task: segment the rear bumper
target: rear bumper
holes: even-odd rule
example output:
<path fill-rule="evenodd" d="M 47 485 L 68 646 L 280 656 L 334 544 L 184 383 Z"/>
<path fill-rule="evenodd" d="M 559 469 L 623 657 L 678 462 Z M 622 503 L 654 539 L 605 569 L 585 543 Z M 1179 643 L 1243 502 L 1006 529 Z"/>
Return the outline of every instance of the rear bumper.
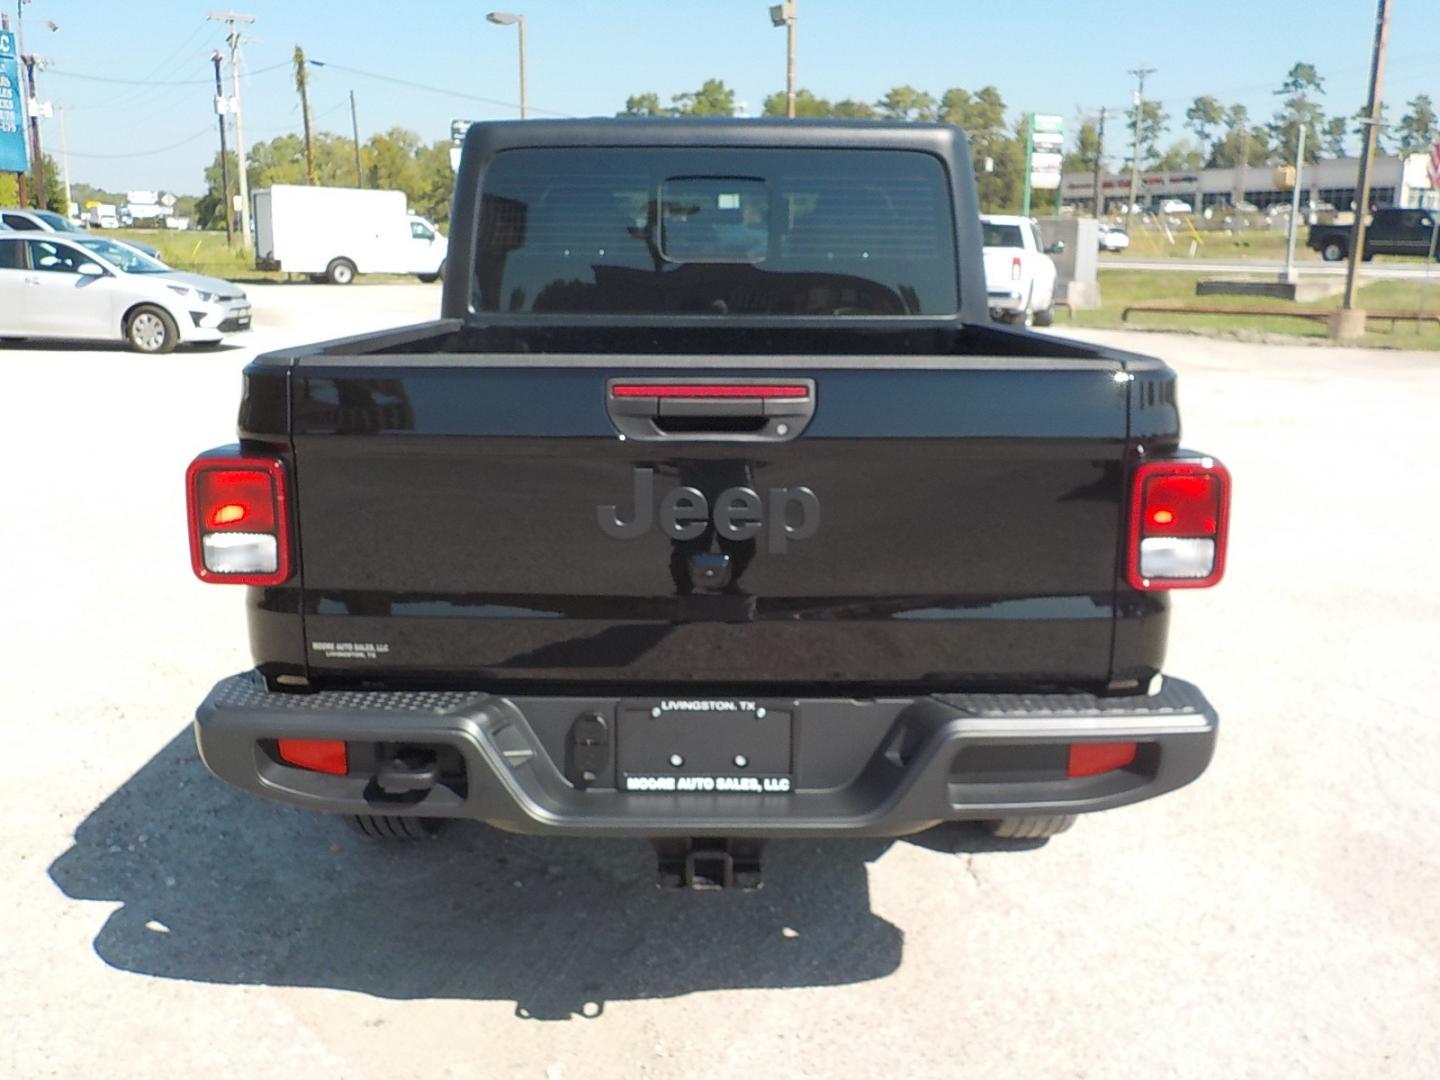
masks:
<path fill-rule="evenodd" d="M 791 712 L 793 791 L 785 794 L 685 793 L 622 790 L 616 784 L 614 739 L 595 781 L 586 787 L 565 778 L 573 750 L 566 740 L 577 716 L 597 715 L 614 724 L 620 698 L 505 697 L 466 691 L 326 691 L 309 694 L 272 693 L 254 672 L 219 682 L 197 711 L 195 730 L 200 756 L 216 777 L 251 793 L 319 811 L 475 819 L 517 833 L 608 837 L 898 835 L 920 831 L 942 821 L 1098 811 L 1143 800 L 1181 787 L 1201 775 L 1213 755 L 1217 715 L 1196 686 L 1168 678 L 1157 695 L 1103 698 L 1082 694 L 962 694 L 896 699 L 770 699 L 769 708 Z M 440 783 L 403 796 L 387 796 L 376 783 L 373 747 L 435 748 L 456 765 Z M 1046 757 L 1075 742 L 1138 742 L 1136 760 L 1126 767 L 1083 778 L 1013 766 L 1018 747 Z M 282 764 L 272 748 L 278 738 L 343 739 L 352 747 L 350 774 L 339 777 Z"/>

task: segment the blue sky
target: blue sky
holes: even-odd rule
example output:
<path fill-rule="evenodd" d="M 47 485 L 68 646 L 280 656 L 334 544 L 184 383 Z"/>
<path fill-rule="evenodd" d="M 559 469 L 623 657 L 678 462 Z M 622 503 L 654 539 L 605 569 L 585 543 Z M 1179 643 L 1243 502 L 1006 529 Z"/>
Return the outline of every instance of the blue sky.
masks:
<path fill-rule="evenodd" d="M 315 60 L 451 91 L 431 93 L 332 68 L 313 71 L 312 110 L 320 128 L 349 134 L 348 90 L 356 92 L 362 137 L 401 124 L 429 139 L 446 137 L 451 118 L 513 118 L 517 102 L 517 33 L 485 22 L 487 3 L 503 2 L 526 15 L 529 101 L 533 109 L 580 116 L 614 114 L 631 94 L 653 89 L 664 99 L 719 76 L 756 115 L 765 96 L 784 86 L 785 34 L 769 23 L 766 0 L 353 0 L 241 0 L 238 10 L 256 15 L 242 61 L 247 142 L 299 130 L 299 107 L 286 66 L 296 42 Z M 1133 81 L 1126 71 L 1143 63 L 1156 69 L 1146 93 L 1163 101 L 1177 137 L 1187 103 L 1202 92 L 1247 105 L 1253 116 L 1268 118 L 1277 106 L 1273 91 L 1295 60 L 1312 61 L 1326 79 L 1326 110 L 1350 113 L 1363 105 L 1375 15 L 1373 0 L 1108 0 L 799 0 L 798 84 L 826 97 L 873 100 L 902 82 L 939 94 L 947 87 L 997 85 L 1014 115 L 1033 110 L 1063 114 L 1072 132 L 1080 112 L 1127 107 Z M 65 106 L 71 178 L 112 189 L 203 190 L 201 172 L 217 150 L 210 52 L 223 41 L 224 28 L 204 20 L 212 6 L 187 0 L 128 0 L 124 5 L 86 0 L 34 0 L 25 4 L 26 47 L 52 65 L 40 75 L 41 98 Z M 1393 122 L 1417 92 L 1440 99 L 1440 49 L 1436 49 L 1436 0 L 1394 0 L 1385 95 Z M 59 122 L 43 125 L 44 144 L 59 157 Z M 0 10 L 14 14 L 16 0 L 0 0 Z M 1108 144 L 1119 155 L 1118 131 L 1112 128 Z"/>

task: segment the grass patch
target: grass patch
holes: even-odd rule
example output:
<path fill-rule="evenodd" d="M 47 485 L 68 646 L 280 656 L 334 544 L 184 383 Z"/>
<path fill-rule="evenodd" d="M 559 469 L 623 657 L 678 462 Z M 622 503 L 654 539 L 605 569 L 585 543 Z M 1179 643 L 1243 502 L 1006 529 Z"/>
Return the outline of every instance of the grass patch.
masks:
<path fill-rule="evenodd" d="M 1339 294 L 1301 305 L 1254 297 L 1195 296 L 1195 284 L 1205 276 L 1199 273 L 1104 270 L 1099 273 L 1102 301 L 1100 309 L 1075 312 L 1072 325 L 1085 327 L 1150 329 L 1219 334 L 1273 334 L 1325 340 L 1329 334 L 1325 322 L 1291 318 L 1278 313 L 1288 310 L 1330 310 L 1341 306 Z M 1440 312 L 1440 270 L 1432 283 L 1405 281 L 1381 281 L 1363 285 L 1358 292 L 1358 306 L 1370 309 Z M 1440 328 L 1432 323 L 1387 323 L 1372 319 L 1368 331 L 1354 343 L 1378 347 L 1440 350 Z M 1136 312 L 1125 322 L 1120 321 L 1124 306 L 1147 301 L 1206 304 L 1221 307 L 1273 306 L 1278 314 L 1272 316 Z"/>

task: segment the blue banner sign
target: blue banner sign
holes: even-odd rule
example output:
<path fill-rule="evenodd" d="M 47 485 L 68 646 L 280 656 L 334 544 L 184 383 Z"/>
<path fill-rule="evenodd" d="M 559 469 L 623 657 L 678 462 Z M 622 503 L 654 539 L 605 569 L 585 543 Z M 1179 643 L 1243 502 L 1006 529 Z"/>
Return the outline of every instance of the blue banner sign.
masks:
<path fill-rule="evenodd" d="M 28 147 L 23 102 L 22 82 L 14 32 L 0 30 L 0 172 L 26 172 L 29 167 Z"/>

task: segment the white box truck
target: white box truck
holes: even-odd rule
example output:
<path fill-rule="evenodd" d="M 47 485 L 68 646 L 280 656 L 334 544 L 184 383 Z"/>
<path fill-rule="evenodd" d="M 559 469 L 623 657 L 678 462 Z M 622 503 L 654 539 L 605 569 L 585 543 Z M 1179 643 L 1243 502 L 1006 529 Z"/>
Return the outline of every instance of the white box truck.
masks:
<path fill-rule="evenodd" d="M 435 281 L 444 274 L 448 241 L 431 222 L 408 212 L 406 194 L 400 191 L 285 185 L 276 185 L 253 193 L 256 268 L 306 274 L 313 280 L 348 285 L 358 273 L 416 274 L 422 281 Z"/>

